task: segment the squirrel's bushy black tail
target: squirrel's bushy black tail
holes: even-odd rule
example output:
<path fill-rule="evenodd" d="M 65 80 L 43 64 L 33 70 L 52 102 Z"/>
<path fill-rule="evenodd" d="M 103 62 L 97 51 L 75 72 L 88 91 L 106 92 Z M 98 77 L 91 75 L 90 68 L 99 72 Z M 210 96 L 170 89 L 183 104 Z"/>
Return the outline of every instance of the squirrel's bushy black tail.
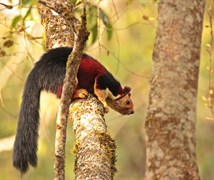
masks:
<path fill-rule="evenodd" d="M 37 164 L 37 153 L 38 135 L 39 117 L 40 95 L 40 88 L 38 84 L 38 77 L 39 75 L 33 71 L 29 74 L 29 75 L 25 85 L 25 88 L 23 94 L 21 107 L 19 117 L 18 125 L 15 142 L 14 144 L 13 159 L 13 166 L 17 168 L 22 174 L 26 172 L 28 169 L 30 164 L 31 165 L 36 168 Z"/>
<path fill-rule="evenodd" d="M 49 91 L 56 94 L 58 90 L 58 88 L 63 82 L 65 76 L 67 57 L 71 52 L 73 48 L 56 48 L 58 49 L 53 49 L 44 54 L 36 64 L 30 73 L 27 79 L 24 90 L 23 94 L 21 107 L 20 111 L 16 137 L 14 145 L 13 158 L 13 164 L 22 174 L 28 171 L 29 165 L 36 167 L 37 165 L 37 151 L 39 122 L 40 92 L 43 90 Z"/>

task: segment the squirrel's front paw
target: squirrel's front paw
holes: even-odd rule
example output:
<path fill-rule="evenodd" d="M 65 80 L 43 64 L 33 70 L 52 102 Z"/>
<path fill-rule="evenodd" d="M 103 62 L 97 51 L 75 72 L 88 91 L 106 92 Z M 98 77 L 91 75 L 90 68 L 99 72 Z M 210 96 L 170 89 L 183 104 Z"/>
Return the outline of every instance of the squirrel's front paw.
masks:
<path fill-rule="evenodd" d="M 73 98 L 79 98 L 83 99 L 87 98 L 89 94 L 86 89 L 79 89 L 77 90 L 76 90 L 73 96 Z"/>

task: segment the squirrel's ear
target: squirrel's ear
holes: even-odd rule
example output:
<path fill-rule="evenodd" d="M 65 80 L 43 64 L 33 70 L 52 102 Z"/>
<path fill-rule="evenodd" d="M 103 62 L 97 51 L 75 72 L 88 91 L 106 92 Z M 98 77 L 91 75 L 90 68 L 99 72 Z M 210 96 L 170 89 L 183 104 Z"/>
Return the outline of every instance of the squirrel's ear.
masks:
<path fill-rule="evenodd" d="M 125 86 L 123 90 L 123 94 L 126 94 L 130 93 L 131 89 L 130 87 L 126 86 Z"/>
<path fill-rule="evenodd" d="M 116 101 L 122 98 L 128 94 L 130 98 L 131 95 L 130 90 L 131 92 L 131 88 L 126 86 L 123 88 L 123 93 L 117 98 L 114 100 Z"/>

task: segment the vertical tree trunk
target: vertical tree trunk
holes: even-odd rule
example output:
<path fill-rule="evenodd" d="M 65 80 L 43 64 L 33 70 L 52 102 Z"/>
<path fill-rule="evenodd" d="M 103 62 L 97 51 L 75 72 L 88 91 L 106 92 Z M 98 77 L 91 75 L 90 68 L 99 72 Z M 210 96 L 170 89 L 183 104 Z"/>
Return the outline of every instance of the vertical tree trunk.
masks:
<path fill-rule="evenodd" d="M 146 133 L 147 153 L 147 162 L 146 179 L 173 179 L 192 180 L 200 179 L 197 168 L 195 147 L 196 145 L 195 133 L 196 113 L 198 79 L 200 59 L 200 51 L 202 28 L 205 0 L 190 0 L 186 1 L 180 0 L 175 1 L 171 0 L 160 0 L 158 6 L 158 25 L 153 54 L 153 68 L 151 82 L 151 86 L 145 126 Z"/>

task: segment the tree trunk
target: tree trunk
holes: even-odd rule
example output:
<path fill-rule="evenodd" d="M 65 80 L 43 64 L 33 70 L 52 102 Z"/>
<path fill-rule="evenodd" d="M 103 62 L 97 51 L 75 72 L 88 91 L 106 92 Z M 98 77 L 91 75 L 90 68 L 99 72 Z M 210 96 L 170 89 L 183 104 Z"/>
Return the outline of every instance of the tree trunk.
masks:
<path fill-rule="evenodd" d="M 192 180 L 200 179 L 197 166 L 195 145 L 196 147 L 195 131 L 197 94 L 200 57 L 200 51 L 202 28 L 205 0 L 192 0 L 186 1 L 180 0 L 176 1 L 170 0 L 160 0 L 158 6 L 158 25 L 153 54 L 153 68 L 151 80 L 151 87 L 149 97 L 149 102 L 145 124 L 147 149 L 147 162 L 146 179 L 173 179 Z"/>

